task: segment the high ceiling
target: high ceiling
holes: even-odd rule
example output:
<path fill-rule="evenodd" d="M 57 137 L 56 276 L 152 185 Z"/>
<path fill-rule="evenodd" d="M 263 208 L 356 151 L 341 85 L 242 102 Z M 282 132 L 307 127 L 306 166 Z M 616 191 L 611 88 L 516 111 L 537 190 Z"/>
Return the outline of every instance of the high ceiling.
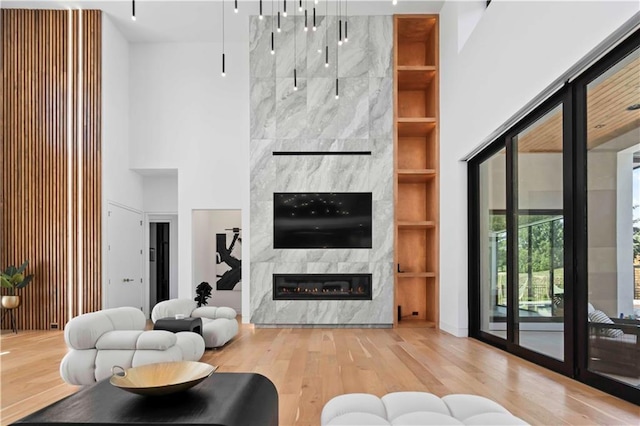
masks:
<path fill-rule="evenodd" d="M 27 8 L 60 9 L 72 8 L 101 9 L 107 14 L 122 33 L 131 42 L 202 42 L 221 41 L 221 0 L 171 1 L 158 1 L 136 0 L 136 23 L 131 20 L 131 1 L 122 1 L 118 0 L 108 1 L 93 0 L 61 1 L 54 0 L 44 1 L 14 0 L 1 2 L 2 8 Z M 389 15 L 399 13 L 438 13 L 445 1 L 399 0 L 397 5 L 393 7 L 391 0 L 352 0 L 348 2 L 349 15 Z M 226 31 L 225 40 L 230 41 L 247 41 L 249 35 L 246 25 L 234 25 L 234 19 L 258 14 L 259 1 L 239 0 L 239 15 L 233 13 L 233 0 L 226 0 Z M 319 0 L 317 7 L 317 15 L 324 15 L 326 0 Z M 271 10 L 271 0 L 263 0 L 263 12 L 268 15 Z M 329 1 L 329 14 L 335 14 L 336 1 Z M 288 0 L 289 11 L 293 11 L 293 0 Z M 311 7 L 314 0 L 306 0 Z"/>
<path fill-rule="evenodd" d="M 632 143 L 640 143 L 640 109 L 632 110 L 627 109 L 632 105 L 640 103 L 640 49 L 636 51 L 588 85 L 587 96 L 588 149 L 598 148 L 605 149 L 602 145 L 619 136 L 627 134 L 632 139 Z M 537 123 L 518 137 L 518 148 L 520 152 L 562 152 L 562 117 L 559 110 Z"/>

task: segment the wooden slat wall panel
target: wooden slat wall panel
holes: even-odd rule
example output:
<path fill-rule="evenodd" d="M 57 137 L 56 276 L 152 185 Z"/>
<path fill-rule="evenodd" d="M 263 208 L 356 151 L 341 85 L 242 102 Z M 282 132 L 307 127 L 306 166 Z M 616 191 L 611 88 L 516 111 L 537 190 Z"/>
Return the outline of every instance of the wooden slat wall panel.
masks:
<path fill-rule="evenodd" d="M 83 106 L 84 116 L 83 161 L 83 192 L 82 196 L 84 213 L 83 220 L 83 285 L 83 308 L 85 312 L 101 309 L 102 288 L 101 261 L 101 120 L 93 120 L 92 117 L 99 117 L 101 110 L 101 11 L 85 11 L 83 18 L 83 77 L 84 83 Z"/>
<path fill-rule="evenodd" d="M 69 40 L 69 12 L 65 10 L 35 10 L 3 9 L 1 13 L 3 59 L 2 80 L 2 139 L 0 143 L 0 203 L 1 207 L 0 246 L 0 267 L 30 259 L 29 273 L 35 273 L 34 281 L 19 293 L 22 297 L 22 305 L 15 311 L 18 329 L 48 329 L 53 322 L 62 327 L 67 322 L 69 314 L 76 315 L 79 311 L 77 292 L 78 224 L 77 214 L 79 197 L 83 197 L 83 258 L 83 311 L 101 309 L 101 293 L 100 225 L 101 173 L 101 99 L 101 13 L 97 11 L 83 12 L 84 57 L 89 58 L 83 67 L 83 88 L 78 87 L 78 11 L 73 11 L 72 40 Z M 85 94 L 83 104 L 84 138 L 78 135 L 77 108 L 78 92 L 81 88 Z M 81 139 L 83 143 L 82 176 L 78 174 L 78 144 Z M 68 62 L 69 42 L 73 47 L 71 70 Z M 72 286 L 73 297 L 69 306 L 68 283 Z M 81 177 L 83 192 L 78 194 L 78 181 Z M 69 261 L 74 265 L 72 275 L 68 273 Z M 71 90 L 72 107 L 69 112 L 69 90 Z M 72 121 L 71 135 L 67 125 L 70 117 Z M 69 182 L 68 171 L 69 166 L 73 172 Z M 71 246 L 67 237 L 69 233 L 73 236 Z M 72 150 L 67 149 L 70 137 Z M 72 222 L 68 222 L 70 211 Z"/>

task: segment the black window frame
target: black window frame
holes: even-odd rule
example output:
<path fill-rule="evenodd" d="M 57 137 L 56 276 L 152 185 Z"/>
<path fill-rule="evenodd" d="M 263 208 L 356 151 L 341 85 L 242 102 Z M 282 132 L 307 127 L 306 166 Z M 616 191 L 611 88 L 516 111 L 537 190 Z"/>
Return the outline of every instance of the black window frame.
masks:
<path fill-rule="evenodd" d="M 587 310 L 588 296 L 587 225 L 587 103 L 587 84 L 615 65 L 625 57 L 640 47 L 640 29 L 636 31 L 579 75 L 574 81 L 568 82 L 549 98 L 499 136 L 468 163 L 468 290 L 469 336 L 482 341 L 633 403 L 640 404 L 640 388 L 634 387 L 588 370 L 588 331 Z M 479 187 L 480 183 L 479 166 L 501 150 L 506 149 L 506 162 L 507 230 L 514 230 L 514 208 L 517 204 L 517 180 L 513 170 L 517 165 L 517 150 L 513 145 L 512 138 L 558 105 L 563 104 L 563 182 L 565 294 L 564 298 L 565 320 L 565 358 L 562 362 L 512 343 L 518 340 L 513 322 L 518 303 L 514 304 L 513 283 L 508 282 L 507 289 L 510 294 L 509 332 L 506 340 L 481 330 L 480 260 Z M 518 237 L 517 232 L 508 234 L 507 255 L 508 268 L 513 270 L 516 257 L 512 252 Z M 508 280 L 513 280 L 513 274 L 508 274 Z"/>

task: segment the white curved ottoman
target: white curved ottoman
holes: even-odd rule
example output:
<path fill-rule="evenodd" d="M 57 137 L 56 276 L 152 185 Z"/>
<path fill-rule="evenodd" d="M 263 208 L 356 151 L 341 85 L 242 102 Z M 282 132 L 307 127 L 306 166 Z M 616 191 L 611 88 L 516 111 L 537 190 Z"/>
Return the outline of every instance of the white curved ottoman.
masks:
<path fill-rule="evenodd" d="M 365 425 L 369 426 L 390 425 L 422 426 L 435 425 L 528 425 L 521 419 L 514 416 L 499 404 L 491 400 L 480 396 L 463 394 L 453 394 L 440 398 L 432 394 L 423 392 L 397 392 L 387 394 L 381 398 L 370 394 L 358 393 L 341 395 L 332 399 L 324 406 L 321 416 L 321 426 L 347 426 Z"/>
<path fill-rule="evenodd" d="M 202 336 L 204 340 L 206 348 L 216 348 L 222 346 L 238 334 L 239 327 L 236 319 L 237 315 L 235 310 L 229 307 L 215 307 L 211 306 L 197 307 L 197 303 L 190 299 L 171 299 L 159 303 L 153 308 L 151 317 L 154 324 L 159 318 L 173 317 L 177 314 L 181 314 L 187 317 L 202 318 Z"/>

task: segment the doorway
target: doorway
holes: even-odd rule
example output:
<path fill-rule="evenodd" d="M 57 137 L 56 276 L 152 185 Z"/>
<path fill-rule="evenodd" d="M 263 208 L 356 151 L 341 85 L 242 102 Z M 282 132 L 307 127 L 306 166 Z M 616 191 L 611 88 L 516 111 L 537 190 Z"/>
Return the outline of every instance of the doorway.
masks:
<path fill-rule="evenodd" d="M 170 222 L 153 222 L 149 224 L 150 245 L 149 260 L 149 274 L 150 280 L 149 284 L 150 306 L 154 306 L 161 301 L 168 300 L 170 297 Z"/>

